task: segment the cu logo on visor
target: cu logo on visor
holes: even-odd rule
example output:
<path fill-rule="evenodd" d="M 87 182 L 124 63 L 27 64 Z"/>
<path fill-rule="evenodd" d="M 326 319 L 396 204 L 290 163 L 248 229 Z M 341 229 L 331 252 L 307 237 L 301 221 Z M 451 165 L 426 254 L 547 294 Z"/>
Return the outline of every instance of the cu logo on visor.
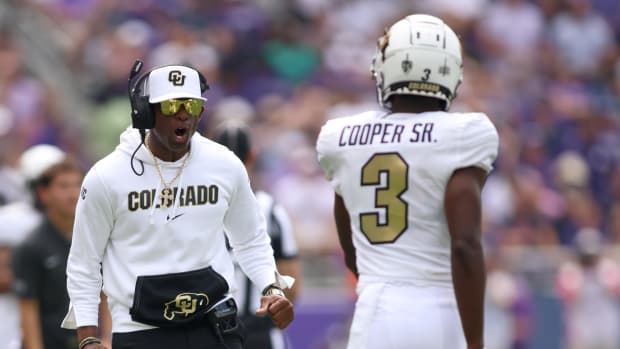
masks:
<path fill-rule="evenodd" d="M 174 85 L 177 86 L 183 86 L 185 81 L 186 76 L 181 73 L 182 72 L 178 70 L 174 70 L 169 72 L 168 80 Z"/>

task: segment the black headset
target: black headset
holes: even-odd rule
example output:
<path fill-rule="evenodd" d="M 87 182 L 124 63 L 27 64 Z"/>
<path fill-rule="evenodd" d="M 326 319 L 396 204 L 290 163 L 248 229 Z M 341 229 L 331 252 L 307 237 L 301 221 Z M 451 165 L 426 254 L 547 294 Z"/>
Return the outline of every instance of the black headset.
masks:
<path fill-rule="evenodd" d="M 128 81 L 128 91 L 131 108 L 131 116 L 133 128 L 144 130 L 153 128 L 155 124 L 155 118 L 152 104 L 149 103 L 149 95 L 144 93 L 144 88 L 146 85 L 146 80 L 152 70 L 148 71 L 137 79 L 135 83 L 132 86 L 132 81 L 139 73 L 143 66 L 143 62 L 137 58 L 131 69 Z M 208 90 L 209 86 L 205 77 L 198 70 L 194 69 L 199 75 L 201 94 Z M 162 67 L 158 67 L 153 69 L 157 69 Z"/>

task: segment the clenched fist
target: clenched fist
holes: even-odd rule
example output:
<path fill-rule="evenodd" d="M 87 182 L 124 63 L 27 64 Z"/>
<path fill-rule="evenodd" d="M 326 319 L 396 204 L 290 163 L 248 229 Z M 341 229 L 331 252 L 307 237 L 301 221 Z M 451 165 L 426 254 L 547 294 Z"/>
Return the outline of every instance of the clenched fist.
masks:
<path fill-rule="evenodd" d="M 256 316 L 264 316 L 270 313 L 273 323 L 280 329 L 284 329 L 294 320 L 294 313 L 293 304 L 282 294 L 280 295 L 267 295 L 261 297 L 261 306 L 256 312 Z"/>

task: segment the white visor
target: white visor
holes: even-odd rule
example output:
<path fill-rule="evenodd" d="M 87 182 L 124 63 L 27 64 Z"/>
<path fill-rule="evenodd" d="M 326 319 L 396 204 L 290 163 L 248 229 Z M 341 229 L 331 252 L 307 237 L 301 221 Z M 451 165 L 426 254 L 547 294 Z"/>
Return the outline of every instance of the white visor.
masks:
<path fill-rule="evenodd" d="M 147 81 L 148 85 L 149 103 L 158 103 L 168 99 L 187 98 L 194 98 L 206 101 L 207 99 L 202 97 L 200 79 L 197 71 L 193 69 L 183 66 L 174 65 L 172 66 L 167 66 L 155 69 L 149 75 Z"/>

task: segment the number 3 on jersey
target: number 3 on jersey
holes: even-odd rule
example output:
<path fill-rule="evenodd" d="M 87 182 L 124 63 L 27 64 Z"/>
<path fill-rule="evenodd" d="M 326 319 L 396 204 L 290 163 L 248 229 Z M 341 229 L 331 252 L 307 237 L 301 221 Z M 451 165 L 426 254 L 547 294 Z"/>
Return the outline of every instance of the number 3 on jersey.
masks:
<path fill-rule="evenodd" d="M 372 244 L 393 243 L 407 228 L 408 204 L 399 197 L 408 189 L 408 165 L 399 153 L 375 153 L 361 169 L 361 186 L 375 186 L 375 208 L 385 210 L 385 222 L 380 222 L 378 211 L 360 213 L 360 227 L 362 232 Z M 385 185 L 381 185 L 382 173 L 386 176 L 387 181 Z"/>

